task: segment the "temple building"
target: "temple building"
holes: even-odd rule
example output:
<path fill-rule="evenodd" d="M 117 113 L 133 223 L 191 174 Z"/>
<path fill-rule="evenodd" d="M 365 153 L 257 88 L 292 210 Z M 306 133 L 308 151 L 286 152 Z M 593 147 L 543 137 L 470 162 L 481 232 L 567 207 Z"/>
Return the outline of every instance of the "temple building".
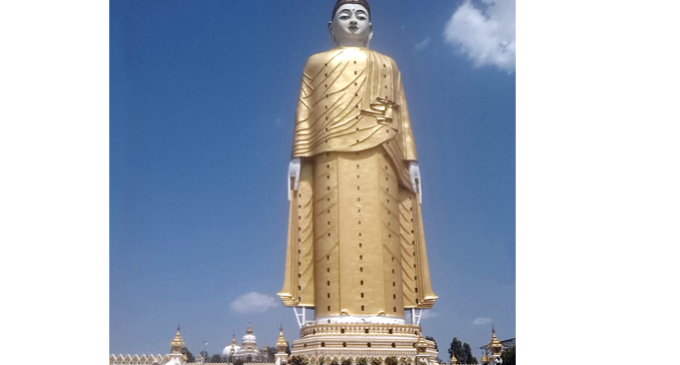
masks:
<path fill-rule="evenodd" d="M 282 326 L 276 344 L 277 352 L 271 354 L 274 358 L 268 357 L 272 348 L 265 346 L 258 350 L 256 337 L 253 333 L 252 327 L 249 323 L 247 334 L 243 336 L 242 344 L 238 345 L 234 336 L 231 343 L 223 349 L 222 357 L 224 362 L 220 363 L 215 363 L 209 362 L 199 354 L 195 359 L 189 360 L 185 343 L 181 335 L 179 325 L 175 336 L 171 342 L 171 353 L 164 355 L 124 355 L 111 355 L 109 358 L 109 365 L 204 365 L 207 363 L 218 365 L 232 365 L 238 360 L 243 361 L 244 365 L 278 365 L 286 364 L 288 359 L 288 343 L 284 336 Z"/>
<path fill-rule="evenodd" d="M 490 343 L 479 348 L 485 351 L 484 352 L 481 361 L 481 365 L 493 365 L 502 363 L 501 357 L 502 351 L 508 348 L 514 347 L 516 343 L 514 338 L 509 339 L 501 341 L 496 335 L 495 327 L 492 327 L 492 337 Z"/>
<path fill-rule="evenodd" d="M 186 365 L 188 360 L 186 353 L 183 352 L 185 348 L 185 344 L 181 335 L 180 327 L 178 326 L 176 335 L 171 342 L 171 353 L 167 354 L 163 356 L 159 354 L 157 355 L 129 355 L 123 356 L 122 354 L 117 356 L 112 354 L 109 359 L 109 365 Z"/>
<path fill-rule="evenodd" d="M 229 362 L 233 362 L 237 360 L 241 360 L 246 363 L 257 362 L 267 362 L 267 346 L 259 350 L 257 346 L 257 339 L 253 332 L 254 332 L 251 324 L 250 323 L 246 333 L 242 338 L 242 342 L 240 346 L 238 345 L 234 336 L 231 343 L 225 347 L 222 353 L 222 358 Z"/>

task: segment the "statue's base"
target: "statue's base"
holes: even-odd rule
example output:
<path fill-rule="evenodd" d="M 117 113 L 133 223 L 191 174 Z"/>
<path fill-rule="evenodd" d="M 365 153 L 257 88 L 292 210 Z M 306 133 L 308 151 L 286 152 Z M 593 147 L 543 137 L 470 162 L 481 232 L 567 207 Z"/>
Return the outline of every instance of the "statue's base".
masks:
<path fill-rule="evenodd" d="M 408 324 L 346 324 L 334 323 L 330 324 L 316 324 L 305 326 L 301 332 L 301 338 L 294 341 L 291 351 L 291 356 L 299 356 L 306 357 L 310 364 L 317 364 L 319 359 L 325 358 L 327 365 L 336 360 L 339 364 L 348 359 L 355 365 L 361 357 L 366 357 L 369 365 L 371 358 L 375 357 L 384 362 L 386 358 L 394 356 L 402 364 L 414 364 L 417 353 L 416 345 L 422 333 L 422 327 Z M 437 357 L 438 353 L 432 341 L 424 340 L 427 344 L 426 354 L 433 363 Z"/>

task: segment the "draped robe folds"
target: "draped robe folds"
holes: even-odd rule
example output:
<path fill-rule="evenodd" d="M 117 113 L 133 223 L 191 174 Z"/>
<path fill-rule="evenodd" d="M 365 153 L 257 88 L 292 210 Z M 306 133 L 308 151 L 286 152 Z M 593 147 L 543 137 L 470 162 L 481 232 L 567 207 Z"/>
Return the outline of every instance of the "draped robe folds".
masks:
<path fill-rule="evenodd" d="M 292 155 L 302 160 L 300 184 L 291 201 L 286 269 L 283 288 L 279 295 L 286 306 L 314 307 L 316 317 L 343 315 L 379 315 L 403 317 L 405 308 L 431 308 L 438 297 L 432 291 L 418 193 L 411 190 L 408 162 L 418 160 L 400 73 L 396 63 L 389 57 L 365 48 L 341 47 L 310 57 L 305 67 L 297 112 Z"/>

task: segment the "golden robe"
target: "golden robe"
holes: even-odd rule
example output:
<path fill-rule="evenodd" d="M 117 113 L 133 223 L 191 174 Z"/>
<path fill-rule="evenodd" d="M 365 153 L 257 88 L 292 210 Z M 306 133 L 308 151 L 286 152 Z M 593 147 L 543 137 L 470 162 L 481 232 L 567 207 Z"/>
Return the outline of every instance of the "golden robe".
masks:
<path fill-rule="evenodd" d="M 340 47 L 310 57 L 305 67 L 297 112 L 292 156 L 302 160 L 299 188 L 291 201 L 286 270 L 283 288 L 279 295 L 286 306 L 315 307 L 315 317 L 342 315 L 380 315 L 404 317 L 404 308 L 431 308 L 438 297 L 432 291 L 419 199 L 411 189 L 408 161 L 417 161 L 417 154 L 400 73 L 396 63 L 389 57 L 365 48 Z"/>

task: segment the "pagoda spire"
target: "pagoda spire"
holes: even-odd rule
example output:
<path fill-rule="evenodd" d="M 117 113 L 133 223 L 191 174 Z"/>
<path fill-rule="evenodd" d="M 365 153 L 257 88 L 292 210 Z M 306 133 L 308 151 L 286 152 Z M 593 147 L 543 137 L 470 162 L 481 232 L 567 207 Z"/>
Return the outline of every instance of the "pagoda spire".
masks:
<path fill-rule="evenodd" d="M 183 348 L 185 345 L 182 338 L 179 324 L 178 323 L 177 331 L 175 336 L 171 342 L 172 352 L 173 353 L 181 353 Z"/>
<path fill-rule="evenodd" d="M 278 351 L 275 355 L 275 365 L 281 365 L 287 362 L 288 358 L 287 350 L 288 348 L 288 341 L 284 338 L 282 323 L 280 329 L 280 333 L 278 338 L 276 344 Z"/>
<path fill-rule="evenodd" d="M 492 324 L 492 338 L 489 347 L 491 350 L 494 356 L 500 356 L 502 349 L 503 345 L 502 344 L 496 335 L 495 327 Z"/>
<path fill-rule="evenodd" d="M 280 330 L 280 334 L 277 340 L 276 345 L 279 350 L 279 352 L 285 352 L 285 350 L 288 345 L 288 344 L 284 336 L 283 331 L 282 325 L 281 324 Z"/>
<path fill-rule="evenodd" d="M 482 364 L 487 364 L 489 362 L 489 358 L 487 356 L 486 350 L 482 355 L 481 360 Z"/>

